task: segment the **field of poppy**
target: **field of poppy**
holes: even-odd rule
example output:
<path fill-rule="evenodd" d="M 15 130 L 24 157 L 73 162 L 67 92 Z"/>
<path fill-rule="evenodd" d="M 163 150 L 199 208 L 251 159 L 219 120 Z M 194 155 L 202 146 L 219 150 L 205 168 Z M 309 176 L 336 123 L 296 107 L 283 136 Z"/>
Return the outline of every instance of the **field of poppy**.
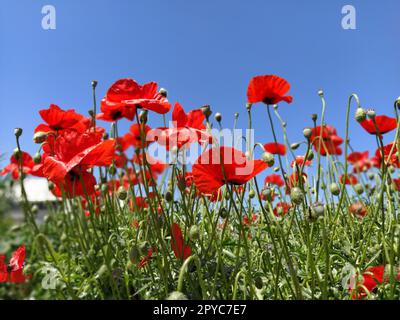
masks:
<path fill-rule="evenodd" d="M 15 128 L 16 146 L 9 163 L 0 171 L 20 186 L 25 222 L 16 232 L 23 234 L 24 244 L 15 249 L 8 263 L 6 255 L 0 255 L 0 283 L 14 289 L 16 298 L 59 299 L 257 299 L 261 300 L 318 299 L 350 300 L 363 299 L 400 299 L 400 218 L 398 214 L 400 182 L 395 176 L 400 165 L 398 111 L 400 99 L 394 101 L 393 115 L 376 115 L 374 110 L 363 108 L 357 95 L 351 95 L 348 100 L 345 132 L 340 133 L 325 120 L 326 103 L 323 91 L 318 92 L 321 102 L 321 113 L 312 115 L 302 133 L 303 141 L 290 144 L 286 131 L 286 124 L 279 114 L 279 106 L 293 102 L 289 82 L 276 75 L 262 75 L 251 78 L 247 91 L 247 105 L 241 111 L 247 114 L 249 133 L 252 128 L 252 118 L 265 116 L 266 126 L 273 134 L 273 141 L 253 141 L 252 135 L 236 136 L 236 121 L 232 128 L 223 128 L 222 116 L 207 105 L 186 112 L 180 103 L 171 104 L 166 90 L 152 82 L 141 85 L 132 79 L 120 79 L 111 85 L 97 107 L 96 81 L 92 81 L 93 105 L 88 117 L 52 104 L 39 112 L 43 122 L 33 131 L 33 140 L 39 147 L 33 156 L 24 151 L 20 143 L 22 128 Z M 23 181 L 30 176 L 48 179 L 49 189 L 58 200 L 47 204 L 47 214 L 42 222 L 36 218 L 37 206 L 29 202 Z M 376 145 L 376 152 L 371 157 L 368 151 L 357 151 L 349 143 L 349 121 L 357 121 Z M 118 122 L 131 121 L 129 133 L 119 133 Z M 151 121 L 158 117 L 165 124 L 155 129 Z M 385 141 L 385 134 L 395 131 L 394 141 Z M 219 135 L 228 131 L 230 140 Z M 284 141 L 278 141 L 278 132 Z"/>

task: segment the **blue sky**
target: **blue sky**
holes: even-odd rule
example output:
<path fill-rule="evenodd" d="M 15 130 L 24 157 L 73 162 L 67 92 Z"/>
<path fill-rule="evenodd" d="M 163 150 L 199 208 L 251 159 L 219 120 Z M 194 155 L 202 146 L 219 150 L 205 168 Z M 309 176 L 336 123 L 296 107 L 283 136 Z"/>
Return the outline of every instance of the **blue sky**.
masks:
<path fill-rule="evenodd" d="M 320 100 L 316 93 L 320 87 L 324 89 L 328 105 L 326 122 L 337 127 L 339 134 L 344 135 L 345 110 L 348 96 L 354 92 L 358 94 L 364 107 L 374 107 L 378 113 L 392 114 L 393 101 L 400 95 L 400 70 L 398 26 L 398 15 L 400 4 L 399 0 L 350 0 L 346 1 L 294 0 L 267 1 L 211 0 L 196 1 L 168 0 L 126 1 L 96 0 L 42 1 L 3 0 L 0 12 L 0 65 L 1 127 L 0 152 L 8 158 L 15 145 L 13 127 L 22 127 L 24 131 L 22 142 L 23 149 L 33 153 L 37 149 L 31 140 L 34 127 L 41 121 L 37 111 L 54 102 L 63 108 L 73 108 L 86 114 L 91 105 L 91 79 L 99 80 L 98 99 L 113 82 L 121 77 L 132 77 L 141 83 L 155 81 L 168 90 L 170 102 L 180 101 L 187 110 L 209 103 L 215 112 L 222 112 L 224 126 L 232 126 L 234 112 L 240 112 L 242 127 L 246 124 L 245 108 L 247 84 L 252 76 L 260 74 L 276 74 L 286 78 L 291 84 L 292 105 L 281 104 L 280 111 L 287 123 L 291 141 L 302 139 L 302 128 L 311 125 L 310 114 L 320 112 Z M 264 105 L 255 105 L 253 111 L 257 141 L 268 142 L 272 140 Z M 352 146 L 359 151 L 374 150 L 375 139 L 369 135 L 353 120 L 350 129 Z M 357 10 L 357 30 L 344 30 L 341 25 L 342 6 L 352 4 Z M 49 4 L 56 8 L 57 30 L 42 30 L 42 7 Z M 127 127 L 128 121 L 121 125 Z"/>

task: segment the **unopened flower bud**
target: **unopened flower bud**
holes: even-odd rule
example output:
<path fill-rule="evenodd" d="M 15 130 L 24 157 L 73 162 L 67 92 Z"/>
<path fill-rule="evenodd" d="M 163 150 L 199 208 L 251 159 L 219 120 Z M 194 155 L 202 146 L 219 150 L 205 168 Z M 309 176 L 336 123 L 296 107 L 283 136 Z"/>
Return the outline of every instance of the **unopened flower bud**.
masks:
<path fill-rule="evenodd" d="M 218 113 L 215 114 L 215 119 L 217 122 L 221 122 L 222 118 L 222 114 L 218 112 Z"/>
<path fill-rule="evenodd" d="M 168 93 L 166 89 L 164 88 L 160 88 L 159 93 L 161 95 L 164 97 L 167 97 Z"/>
<path fill-rule="evenodd" d="M 318 119 L 318 115 L 317 114 L 313 114 L 312 113 L 311 118 L 314 122 Z"/>
<path fill-rule="evenodd" d="M 258 275 L 255 279 L 255 287 L 260 290 L 263 288 L 263 281 L 261 277 L 259 276 Z"/>
<path fill-rule="evenodd" d="M 299 148 L 300 144 L 301 143 L 292 143 L 290 147 L 291 147 L 292 150 L 295 150 Z"/>
<path fill-rule="evenodd" d="M 189 237 L 191 241 L 196 240 L 199 238 L 200 232 L 199 234 L 199 229 L 197 225 L 193 225 L 189 230 Z"/>
<path fill-rule="evenodd" d="M 317 92 L 320 97 L 323 97 L 324 95 L 324 91 L 321 89 Z"/>
<path fill-rule="evenodd" d="M 278 167 L 274 167 L 273 170 L 275 172 L 277 172 L 281 169 Z"/>
<path fill-rule="evenodd" d="M 310 139 L 312 135 L 312 129 L 310 128 L 306 128 L 303 130 L 303 134 L 306 139 Z"/>
<path fill-rule="evenodd" d="M 363 108 L 359 107 L 358 107 L 356 111 L 355 116 L 356 121 L 361 122 L 363 122 L 366 118 L 366 112 Z"/>
<path fill-rule="evenodd" d="M 33 137 L 33 141 L 38 144 L 43 143 L 46 139 L 48 135 L 48 133 L 44 132 L 39 132 L 41 131 L 37 132 L 36 132 Z"/>
<path fill-rule="evenodd" d="M 323 203 L 317 202 L 318 203 L 314 203 L 311 207 L 311 218 L 316 219 L 319 217 L 324 215 L 325 211 L 325 207 Z"/>
<path fill-rule="evenodd" d="M 396 103 L 397 108 L 400 108 L 400 97 L 397 98 L 395 103 Z"/>
<path fill-rule="evenodd" d="M 255 192 L 252 188 L 251 191 L 250 189 L 248 194 L 250 199 L 253 199 L 255 196 Z"/>
<path fill-rule="evenodd" d="M 18 138 L 22 135 L 23 131 L 21 128 L 15 128 L 14 131 L 14 135 Z"/>
<path fill-rule="evenodd" d="M 228 212 L 225 207 L 221 207 L 219 211 L 219 216 L 224 219 L 228 217 Z"/>
<path fill-rule="evenodd" d="M 48 185 L 49 190 L 53 190 L 55 187 L 54 183 L 53 182 L 49 182 Z"/>
<path fill-rule="evenodd" d="M 274 104 L 273 107 L 274 110 L 277 110 L 278 108 L 278 104 Z"/>
<path fill-rule="evenodd" d="M 118 189 L 117 194 L 118 194 L 118 198 L 123 201 L 126 200 L 128 194 L 124 187 L 122 186 L 121 185 Z"/>
<path fill-rule="evenodd" d="M 251 103 L 247 103 L 246 105 L 246 109 L 248 112 L 251 111 L 252 105 Z"/>
<path fill-rule="evenodd" d="M 93 118 L 94 116 L 94 110 L 90 109 L 88 111 L 89 116 Z"/>
<path fill-rule="evenodd" d="M 337 183 L 332 183 L 330 186 L 330 190 L 333 195 L 338 196 L 340 193 L 340 189 Z"/>
<path fill-rule="evenodd" d="M 234 115 L 235 119 L 238 119 L 239 115 L 240 114 L 236 112 Z"/>
<path fill-rule="evenodd" d="M 364 190 L 363 186 L 362 185 L 358 183 L 359 184 L 357 184 L 354 186 L 355 192 L 359 195 L 363 194 Z"/>
<path fill-rule="evenodd" d="M 169 202 L 173 201 L 173 194 L 171 190 L 170 190 L 166 191 L 166 192 L 164 196 L 165 200 Z"/>
<path fill-rule="evenodd" d="M 274 192 L 273 191 L 271 188 L 268 187 L 266 188 L 262 191 L 262 194 L 265 200 L 271 202 L 273 199 Z"/>
<path fill-rule="evenodd" d="M 295 187 L 291 189 L 290 195 L 291 199 L 294 204 L 299 205 L 303 202 L 304 196 L 303 192 L 300 188 L 296 187 Z"/>
<path fill-rule="evenodd" d="M 210 105 L 205 105 L 201 107 L 201 109 L 206 118 L 208 119 L 212 113 Z"/>
<path fill-rule="evenodd" d="M 172 292 L 168 297 L 167 300 L 188 300 L 186 296 L 186 294 L 185 296 L 182 292 L 176 291 Z"/>
<path fill-rule="evenodd" d="M 98 83 L 98 81 L 94 80 L 91 82 L 92 88 L 96 88 Z"/>
<path fill-rule="evenodd" d="M 262 156 L 262 160 L 270 166 L 273 166 L 275 161 L 274 162 L 274 157 L 271 153 L 267 152 L 264 152 Z"/>
<path fill-rule="evenodd" d="M 40 164 L 41 162 L 41 158 L 42 160 L 40 153 L 38 152 L 34 155 L 33 160 L 35 164 Z"/>
<path fill-rule="evenodd" d="M 308 161 L 312 161 L 314 158 L 314 154 L 310 149 L 306 157 L 306 158 Z"/>
<path fill-rule="evenodd" d="M 394 173 L 396 169 L 395 170 L 394 165 L 393 167 L 392 165 L 388 167 L 389 172 L 392 174 Z"/>

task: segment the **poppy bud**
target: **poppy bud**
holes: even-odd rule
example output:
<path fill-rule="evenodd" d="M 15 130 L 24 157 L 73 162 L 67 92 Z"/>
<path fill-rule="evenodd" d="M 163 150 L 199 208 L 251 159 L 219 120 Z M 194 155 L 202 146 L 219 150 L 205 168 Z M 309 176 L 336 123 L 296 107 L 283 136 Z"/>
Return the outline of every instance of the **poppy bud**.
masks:
<path fill-rule="evenodd" d="M 306 128 L 303 130 L 303 134 L 306 139 L 310 139 L 312 135 L 312 129 L 310 128 Z"/>
<path fill-rule="evenodd" d="M 169 202 L 173 201 L 173 194 L 171 190 L 170 190 L 166 191 L 166 192 L 164 196 L 165 200 Z"/>
<path fill-rule="evenodd" d="M 236 112 L 234 115 L 235 119 L 238 119 L 239 115 L 240 114 Z"/>
<path fill-rule="evenodd" d="M 53 182 L 49 182 L 48 185 L 49 190 L 53 190 L 55 186 Z"/>
<path fill-rule="evenodd" d="M 109 168 L 109 171 L 110 175 L 114 176 L 115 175 L 117 170 L 115 165 L 113 164 L 111 164 Z"/>
<path fill-rule="evenodd" d="M 260 290 L 263 288 L 263 281 L 261 277 L 259 276 L 258 275 L 255 279 L 255 287 Z"/>
<path fill-rule="evenodd" d="M 359 195 L 363 194 L 364 190 L 364 189 L 362 185 L 358 183 L 358 184 L 355 185 L 354 188 L 357 194 Z"/>
<path fill-rule="evenodd" d="M 311 117 L 314 122 L 317 121 L 318 117 L 318 115 L 316 114 L 312 114 Z"/>
<path fill-rule="evenodd" d="M 314 153 L 310 150 L 307 155 L 306 158 L 307 160 L 312 161 L 314 158 Z"/>
<path fill-rule="evenodd" d="M 324 92 L 321 88 L 318 92 L 318 94 L 321 98 L 322 97 L 324 96 Z"/>
<path fill-rule="evenodd" d="M 215 119 L 217 122 L 221 122 L 222 118 L 222 114 L 218 112 L 218 113 L 215 114 Z"/>
<path fill-rule="evenodd" d="M 274 167 L 273 170 L 275 172 L 277 172 L 281 169 L 278 167 Z"/>
<path fill-rule="evenodd" d="M 286 122 L 282 122 L 282 127 L 285 128 L 287 127 L 287 123 Z"/>
<path fill-rule="evenodd" d="M 291 199 L 294 204 L 299 205 L 303 202 L 304 196 L 304 195 L 301 189 L 297 187 L 295 187 L 291 189 L 290 195 Z"/>
<path fill-rule="evenodd" d="M 375 174 L 373 172 L 369 172 L 368 175 L 369 180 L 374 180 L 375 178 Z"/>
<path fill-rule="evenodd" d="M 317 219 L 319 217 L 324 215 L 325 211 L 325 207 L 323 203 L 317 202 L 311 206 L 311 218 L 313 219 Z"/>
<path fill-rule="evenodd" d="M 188 298 L 183 293 L 178 291 L 176 291 L 172 292 L 168 297 L 167 300 L 188 300 Z"/>
<path fill-rule="evenodd" d="M 374 119 L 376 115 L 376 113 L 374 109 L 368 109 L 367 114 L 367 115 L 370 119 Z"/>
<path fill-rule="evenodd" d="M 38 144 L 43 143 L 46 139 L 48 134 L 45 132 L 36 132 L 33 137 L 33 141 Z"/>
<path fill-rule="evenodd" d="M 97 86 L 98 82 L 99 81 L 94 80 L 91 82 L 91 85 L 94 90 Z"/>
<path fill-rule="evenodd" d="M 364 207 L 362 203 L 358 202 L 357 203 L 353 203 L 349 208 L 349 212 L 359 218 L 361 218 L 365 216 L 367 212 L 366 208 Z"/>
<path fill-rule="evenodd" d="M 298 143 L 292 143 L 290 147 L 291 147 L 292 151 L 293 150 L 299 149 L 297 148 L 301 145 Z"/>
<path fill-rule="evenodd" d="M 252 104 L 251 103 L 247 103 L 246 105 L 246 109 L 247 111 L 251 111 Z"/>
<path fill-rule="evenodd" d="M 109 190 L 109 188 L 107 184 L 102 184 L 101 186 L 101 190 L 103 193 L 107 193 Z"/>
<path fill-rule="evenodd" d="M 16 147 L 13 151 L 13 155 L 16 160 L 19 160 L 21 155 L 21 151 L 17 148 Z"/>
<path fill-rule="evenodd" d="M 146 110 L 142 110 L 139 115 L 140 124 L 141 123 L 143 124 L 147 123 L 148 119 L 148 111 Z"/>
<path fill-rule="evenodd" d="M 18 138 L 22 135 L 23 131 L 21 128 L 15 128 L 14 131 L 14 135 Z"/>
<path fill-rule="evenodd" d="M 41 156 L 39 152 L 38 152 L 34 155 L 33 160 L 35 164 L 40 164 L 41 162 Z"/>
<path fill-rule="evenodd" d="M 203 113 L 206 117 L 208 119 L 212 113 L 210 105 L 205 105 L 201 107 L 201 109 Z"/>
<path fill-rule="evenodd" d="M 253 199 L 255 196 L 255 192 L 252 188 L 249 192 L 249 194 L 248 194 L 250 199 Z"/>
<path fill-rule="evenodd" d="M 89 116 L 93 118 L 94 116 L 94 111 L 92 109 L 88 110 L 88 112 Z"/>
<path fill-rule="evenodd" d="M 275 162 L 274 160 L 274 156 L 270 153 L 268 152 L 264 152 L 262 156 L 262 160 L 270 166 L 273 166 Z"/>
<path fill-rule="evenodd" d="M 164 88 L 160 88 L 159 93 L 161 95 L 166 98 L 168 94 L 167 90 Z"/>
<path fill-rule="evenodd" d="M 273 107 L 274 110 L 277 110 L 278 109 L 278 105 L 276 104 L 274 104 Z"/>
<path fill-rule="evenodd" d="M 332 183 L 330 186 L 330 190 L 333 195 L 338 196 L 340 193 L 340 189 L 337 183 Z"/>
<path fill-rule="evenodd" d="M 227 218 L 228 214 L 228 213 L 225 207 L 221 207 L 219 211 L 219 216 L 224 219 Z"/>
<path fill-rule="evenodd" d="M 197 240 L 199 237 L 199 229 L 197 225 L 194 225 L 190 228 L 189 233 L 189 237 L 193 242 L 193 240 Z"/>
<path fill-rule="evenodd" d="M 356 111 L 355 116 L 356 121 L 361 122 L 365 120 L 366 118 L 366 112 L 363 108 L 359 107 L 358 107 Z"/>
<path fill-rule="evenodd" d="M 391 167 L 390 165 L 388 169 L 391 174 L 392 174 L 396 171 L 395 170 L 394 166 L 391 165 Z"/>
<path fill-rule="evenodd" d="M 273 198 L 274 193 L 272 189 L 270 188 L 265 188 L 262 192 L 262 194 L 265 199 L 266 200 L 270 202 L 274 199 Z"/>
<path fill-rule="evenodd" d="M 396 104 L 397 108 L 400 108 L 400 97 L 398 97 L 396 101 Z"/>
<path fill-rule="evenodd" d="M 123 186 L 121 186 L 118 188 L 117 195 L 118 193 L 118 198 L 123 201 L 127 198 L 128 193 L 127 192 Z"/>

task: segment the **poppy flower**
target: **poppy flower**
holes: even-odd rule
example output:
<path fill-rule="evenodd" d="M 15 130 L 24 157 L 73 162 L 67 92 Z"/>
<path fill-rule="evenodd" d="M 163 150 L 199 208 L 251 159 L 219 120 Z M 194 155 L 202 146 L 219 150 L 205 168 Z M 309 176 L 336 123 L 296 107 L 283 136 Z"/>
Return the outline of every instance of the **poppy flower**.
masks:
<path fill-rule="evenodd" d="M 349 212 L 359 218 L 363 218 L 367 213 L 367 211 L 365 207 L 362 203 L 358 202 L 354 203 L 349 207 Z"/>
<path fill-rule="evenodd" d="M 251 216 L 251 220 L 247 214 L 243 219 L 243 225 L 250 225 L 252 223 L 256 222 L 258 218 L 257 214 L 253 213 Z"/>
<path fill-rule="evenodd" d="M 244 153 L 233 148 L 220 146 L 222 147 L 214 147 L 204 152 L 195 162 L 192 169 L 195 185 L 199 191 L 205 194 L 211 194 L 219 189 L 223 185 L 228 183 L 234 185 L 241 185 L 249 181 L 259 173 L 269 166 L 261 160 L 248 160 Z"/>
<path fill-rule="evenodd" d="M 30 276 L 25 276 L 23 272 L 23 269 L 25 260 L 26 250 L 24 245 L 22 245 L 13 253 L 12 257 L 9 262 L 9 267 L 11 268 L 10 275 L 10 281 L 13 283 L 24 283 L 28 278 L 29 280 Z"/>
<path fill-rule="evenodd" d="M 94 191 L 94 186 L 96 181 L 93 175 L 86 170 L 94 166 L 106 166 L 111 164 L 113 160 L 115 152 L 115 140 L 112 139 L 103 141 L 101 135 L 97 132 L 88 132 L 81 134 L 74 130 L 65 130 L 55 139 L 54 144 L 49 148 L 53 151 L 45 158 L 43 166 L 43 174 L 51 181 L 58 185 L 59 189 L 64 188 L 70 196 L 85 195 L 85 186 L 88 193 Z"/>
<path fill-rule="evenodd" d="M 81 132 L 86 130 L 90 124 L 90 119 L 86 118 L 83 116 L 77 113 L 72 109 L 68 110 L 64 110 L 52 103 L 48 109 L 39 110 L 39 114 L 46 123 L 47 124 L 41 124 L 36 127 L 34 131 L 35 133 L 40 132 L 57 132 L 63 130 L 72 128 L 77 130 Z"/>
<path fill-rule="evenodd" d="M 378 148 L 375 153 L 375 160 L 377 167 L 380 167 L 382 162 L 382 154 L 383 152 L 384 161 L 388 163 L 386 164 L 392 165 L 398 168 L 400 167 L 400 164 L 399 159 L 397 155 L 397 146 L 398 145 L 393 142 L 387 145 L 386 145 L 382 148 Z"/>
<path fill-rule="evenodd" d="M 0 283 L 3 283 L 8 281 L 8 277 L 7 264 L 5 262 L 5 257 L 4 255 L 0 255 Z"/>
<path fill-rule="evenodd" d="M 400 179 L 392 179 L 393 185 L 395 189 L 395 190 L 400 191 Z"/>
<path fill-rule="evenodd" d="M 380 134 L 384 134 L 389 132 L 395 130 L 397 126 L 397 122 L 395 118 L 388 117 L 384 115 L 375 116 L 375 118 L 373 119 L 366 119 L 360 123 L 363 128 L 370 134 L 375 135 L 379 133 Z M 377 129 L 378 127 L 378 131 L 377 133 Z"/>
<path fill-rule="evenodd" d="M 369 153 L 370 152 L 367 151 L 363 152 L 352 152 L 352 153 L 348 155 L 347 160 L 349 163 L 353 165 L 353 172 L 358 173 L 366 171 L 372 167 L 372 161 L 369 160 Z"/>
<path fill-rule="evenodd" d="M 61 198 L 64 194 L 67 198 L 72 198 L 78 196 L 92 196 L 95 192 L 96 179 L 94 175 L 83 169 L 78 167 L 77 167 L 66 173 L 63 181 L 55 182 L 55 187 L 51 190 L 55 197 Z"/>
<path fill-rule="evenodd" d="M 148 146 L 148 145 L 152 142 L 146 139 L 147 135 L 147 133 L 152 130 L 150 129 L 152 128 L 147 125 L 137 124 L 133 124 L 130 128 L 130 135 L 131 135 L 133 139 L 131 140 L 134 148 L 143 148 Z M 143 133 L 142 132 L 141 130 L 143 130 Z M 143 134 L 143 138 L 142 135 L 142 133 Z"/>
<path fill-rule="evenodd" d="M 277 185 L 278 187 L 282 187 L 286 184 L 285 183 L 281 176 L 277 174 L 271 174 L 266 177 L 264 183 L 266 184 L 270 184 Z"/>
<path fill-rule="evenodd" d="M 299 173 L 297 172 L 295 172 L 291 174 L 288 179 L 288 190 L 285 191 L 288 192 L 289 192 L 291 188 L 298 186 L 300 184 Z M 303 182 L 304 184 L 307 180 L 307 174 L 303 172 L 302 175 Z"/>
<path fill-rule="evenodd" d="M 274 215 L 277 217 L 281 217 L 286 215 L 289 211 L 292 206 L 291 204 L 284 202 L 278 202 L 273 210 Z"/>
<path fill-rule="evenodd" d="M 334 127 L 329 125 L 322 126 L 324 127 L 318 126 L 312 129 L 312 134 L 310 139 L 314 148 L 318 153 L 321 146 L 320 154 L 325 157 L 327 154 L 334 155 L 341 155 L 343 150 L 339 147 L 343 143 L 343 139 L 337 135 L 337 131 Z M 322 141 L 320 141 L 320 137 L 322 137 Z"/>
<path fill-rule="evenodd" d="M 358 183 L 358 181 L 357 177 L 351 174 L 346 174 L 348 175 L 341 175 L 340 178 L 340 183 L 348 185 L 354 185 Z"/>
<path fill-rule="evenodd" d="M 286 147 L 284 144 L 276 143 L 268 143 L 264 145 L 265 152 L 266 151 L 272 154 L 279 155 L 283 156 L 286 155 Z"/>
<path fill-rule="evenodd" d="M 147 264 L 151 259 L 153 255 L 154 250 L 152 249 L 154 248 L 150 248 L 148 251 L 147 255 L 143 258 L 142 259 L 138 264 L 138 268 L 142 268 L 147 265 Z"/>
<path fill-rule="evenodd" d="M 167 150 L 171 150 L 171 148 L 176 146 L 180 150 L 183 146 L 187 146 L 194 142 L 197 142 L 201 144 L 205 142 L 212 142 L 212 137 L 205 130 L 206 128 L 204 124 L 205 117 L 201 109 L 195 109 L 186 114 L 182 106 L 178 103 L 175 103 L 172 115 L 173 127 L 169 128 L 158 128 L 150 132 L 147 136 L 147 140 L 152 141 L 156 141 L 161 145 L 165 146 Z"/>
<path fill-rule="evenodd" d="M 20 161 L 22 161 L 22 171 L 23 171 L 25 175 L 30 174 L 32 174 L 32 170 L 35 165 L 32 158 L 27 152 L 21 151 L 21 160 L 19 160 L 13 155 L 10 159 L 10 163 L 1 171 L 0 172 L 0 176 L 7 175 L 5 174 L 11 173 L 11 176 L 13 180 L 17 180 L 19 177 Z"/>
<path fill-rule="evenodd" d="M 191 253 L 191 249 L 189 245 L 187 243 L 185 246 L 183 237 L 182 232 L 178 224 L 174 223 L 171 226 L 171 246 L 175 255 L 176 258 L 181 260 L 183 261 L 187 259 L 190 255 Z"/>
<path fill-rule="evenodd" d="M 301 168 L 303 165 L 304 163 L 304 166 L 309 166 L 313 163 L 312 162 L 311 160 L 306 160 L 304 156 L 296 156 L 295 161 L 294 159 L 291 163 L 291 167 L 294 168 L 296 167 L 296 163 L 298 167 Z"/>
<path fill-rule="evenodd" d="M 286 96 L 286 94 L 290 89 L 290 84 L 286 80 L 275 75 L 261 75 L 252 78 L 249 84 L 247 92 L 248 103 L 253 103 L 262 102 L 268 105 L 280 103 L 278 102 L 283 101 L 291 103 L 293 99 L 291 96 Z"/>

